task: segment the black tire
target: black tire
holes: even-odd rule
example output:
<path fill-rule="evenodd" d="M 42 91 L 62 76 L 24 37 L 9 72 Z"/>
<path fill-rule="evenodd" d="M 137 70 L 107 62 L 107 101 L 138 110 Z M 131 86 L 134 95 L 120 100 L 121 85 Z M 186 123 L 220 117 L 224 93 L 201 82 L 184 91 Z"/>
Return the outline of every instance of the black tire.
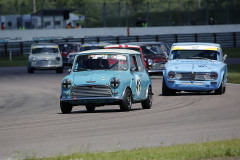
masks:
<path fill-rule="evenodd" d="M 70 103 L 66 102 L 60 101 L 60 107 L 63 114 L 71 113 L 73 107 Z"/>
<path fill-rule="evenodd" d="M 34 74 L 34 69 L 29 66 L 26 68 L 28 69 L 28 73 L 32 74 L 33 72 Z"/>
<path fill-rule="evenodd" d="M 63 67 L 58 68 L 56 69 L 56 73 L 63 73 Z"/>
<path fill-rule="evenodd" d="M 225 93 L 226 87 L 225 85 L 224 87 L 224 80 L 223 78 L 220 86 L 217 90 L 215 90 L 214 94 L 219 95 L 220 95 L 224 93 Z"/>
<path fill-rule="evenodd" d="M 173 95 L 177 92 L 173 90 L 168 87 L 167 86 L 165 82 L 164 78 L 163 76 L 162 83 L 162 95 L 164 96 L 168 96 L 172 94 L 173 94 Z"/>
<path fill-rule="evenodd" d="M 95 111 L 96 106 L 92 105 L 86 105 L 86 107 L 87 111 L 91 113 Z"/>
<path fill-rule="evenodd" d="M 142 102 L 141 102 L 143 110 L 144 109 L 150 109 L 152 105 L 152 90 L 150 86 L 148 88 L 148 94 L 147 99 Z"/>
<path fill-rule="evenodd" d="M 130 89 L 127 88 L 125 91 L 125 93 L 123 97 L 123 99 L 120 103 L 120 109 L 123 111 L 127 111 L 131 110 L 132 104 L 132 95 Z"/>

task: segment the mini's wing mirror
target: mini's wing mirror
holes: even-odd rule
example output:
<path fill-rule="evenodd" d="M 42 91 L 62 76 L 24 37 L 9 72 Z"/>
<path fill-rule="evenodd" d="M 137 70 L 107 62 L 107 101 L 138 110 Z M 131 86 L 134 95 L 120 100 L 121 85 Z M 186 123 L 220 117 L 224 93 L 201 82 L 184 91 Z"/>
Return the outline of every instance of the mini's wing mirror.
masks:
<path fill-rule="evenodd" d="M 131 72 L 135 71 L 135 67 L 131 67 L 130 70 Z"/>
<path fill-rule="evenodd" d="M 223 57 L 224 62 L 225 61 L 227 57 L 226 53 Z"/>
<path fill-rule="evenodd" d="M 72 71 L 72 69 L 68 69 L 68 70 L 69 75 Z"/>

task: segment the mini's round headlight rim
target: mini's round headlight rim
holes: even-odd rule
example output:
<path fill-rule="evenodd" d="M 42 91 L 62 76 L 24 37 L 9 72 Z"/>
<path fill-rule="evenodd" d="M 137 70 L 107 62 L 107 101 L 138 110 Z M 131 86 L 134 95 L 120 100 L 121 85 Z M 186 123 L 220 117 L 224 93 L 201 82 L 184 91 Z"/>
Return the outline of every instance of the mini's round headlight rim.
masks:
<path fill-rule="evenodd" d="M 31 62 L 36 62 L 37 60 L 37 59 L 34 55 L 31 60 L 33 61 Z"/>
<path fill-rule="evenodd" d="M 153 64 L 153 60 L 152 59 L 148 59 L 147 62 L 149 66 L 152 66 Z"/>
<path fill-rule="evenodd" d="M 63 88 L 68 89 L 70 89 L 72 85 L 72 81 L 69 79 L 64 79 L 62 83 Z"/>
<path fill-rule="evenodd" d="M 113 77 L 110 82 L 110 86 L 115 89 L 119 87 L 120 85 L 120 79 L 117 77 Z"/>
<path fill-rule="evenodd" d="M 60 61 L 62 59 L 60 57 L 56 57 L 56 61 Z"/>

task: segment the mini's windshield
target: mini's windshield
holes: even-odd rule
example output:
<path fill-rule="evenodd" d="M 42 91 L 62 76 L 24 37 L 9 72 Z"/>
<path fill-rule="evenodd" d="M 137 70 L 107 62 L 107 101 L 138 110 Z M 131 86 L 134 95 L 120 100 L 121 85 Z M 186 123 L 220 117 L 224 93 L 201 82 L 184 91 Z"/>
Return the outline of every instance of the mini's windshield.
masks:
<path fill-rule="evenodd" d="M 162 52 L 162 51 L 159 46 L 160 45 L 143 45 L 145 46 L 141 46 L 143 54 L 146 55 L 153 54 L 157 54 L 164 55 Z"/>
<path fill-rule="evenodd" d="M 33 47 L 32 50 L 32 54 L 36 54 L 47 53 L 58 53 L 58 48 L 56 47 Z"/>
<path fill-rule="evenodd" d="M 90 70 L 127 70 L 128 68 L 127 58 L 125 55 L 107 54 L 91 54 L 89 55 L 80 55 L 76 58 L 73 69 L 74 72 Z"/>
<path fill-rule="evenodd" d="M 61 44 L 60 43 L 59 48 L 61 52 L 66 52 L 77 51 L 77 46 L 76 46 L 72 44 Z"/>
<path fill-rule="evenodd" d="M 219 52 L 210 50 L 174 50 L 171 52 L 170 59 L 203 59 L 218 60 L 219 58 Z"/>

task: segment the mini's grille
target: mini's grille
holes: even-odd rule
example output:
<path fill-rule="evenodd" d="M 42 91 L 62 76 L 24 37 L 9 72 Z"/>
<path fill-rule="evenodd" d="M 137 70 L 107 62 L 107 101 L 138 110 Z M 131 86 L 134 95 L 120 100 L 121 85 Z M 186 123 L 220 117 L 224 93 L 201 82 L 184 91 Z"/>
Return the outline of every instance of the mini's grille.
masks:
<path fill-rule="evenodd" d="M 57 65 L 57 62 L 54 60 L 38 60 L 36 63 L 36 65 L 41 65 L 39 66 L 44 65 Z"/>
<path fill-rule="evenodd" d="M 165 67 L 165 63 L 154 63 L 152 67 L 152 70 L 163 70 Z"/>
<path fill-rule="evenodd" d="M 112 91 L 110 87 L 106 85 L 84 85 L 82 86 L 73 86 L 71 90 L 71 96 L 78 97 L 112 97 Z"/>

